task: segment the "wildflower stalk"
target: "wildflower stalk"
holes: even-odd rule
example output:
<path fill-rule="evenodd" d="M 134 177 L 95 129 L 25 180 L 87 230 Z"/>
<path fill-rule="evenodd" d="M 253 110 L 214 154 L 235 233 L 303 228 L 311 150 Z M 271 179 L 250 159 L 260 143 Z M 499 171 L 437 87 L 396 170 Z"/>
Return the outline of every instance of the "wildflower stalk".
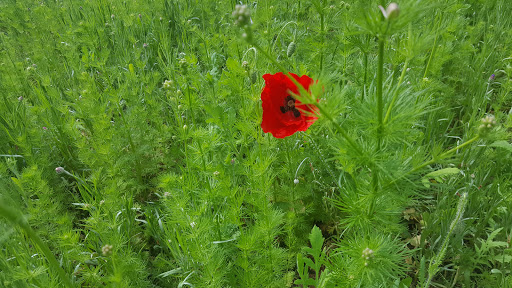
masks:
<path fill-rule="evenodd" d="M 48 261 L 50 266 L 57 274 L 66 287 L 70 288 L 74 287 L 71 281 L 62 268 L 61 268 L 54 255 L 49 248 L 35 232 L 30 226 L 26 218 L 21 215 L 17 210 L 7 205 L 4 199 L 0 199 L 0 216 L 4 217 L 13 224 L 17 224 L 39 248 L 42 252 Z"/>
<path fill-rule="evenodd" d="M 376 89 L 377 89 L 376 93 L 377 99 L 377 120 L 378 124 L 377 133 L 377 151 L 379 151 L 381 147 L 382 138 L 383 124 L 383 117 L 382 113 L 383 107 L 383 94 L 382 90 L 383 82 L 383 70 L 384 60 L 383 62 L 385 40 L 384 36 L 379 39 L 378 57 L 377 76 L 377 85 Z"/>
<path fill-rule="evenodd" d="M 376 89 L 377 105 L 377 121 L 378 125 L 377 130 L 377 143 L 376 152 L 380 151 L 381 147 L 383 127 L 383 87 L 383 76 L 384 54 L 385 34 L 379 37 L 378 57 L 377 72 L 377 85 Z M 378 190 L 379 183 L 378 168 L 374 164 L 371 170 L 372 174 L 372 182 L 371 182 L 373 193 L 368 212 L 369 216 L 373 215 L 374 207 L 377 200 L 376 194 Z"/>
<path fill-rule="evenodd" d="M 323 68 L 324 51 L 325 31 L 325 26 L 324 21 L 325 23 L 324 16 L 324 12 L 322 8 L 323 4 L 322 6 L 323 3 L 319 3 L 320 9 L 319 7 L 321 30 L 320 32 L 321 36 L 321 45 L 322 45 L 320 57 L 320 72 L 322 72 Z"/>
<path fill-rule="evenodd" d="M 480 138 L 479 134 L 471 139 L 462 144 L 459 145 L 447 151 L 440 155 L 436 158 L 434 158 L 412 169 L 409 173 L 412 173 L 417 171 L 429 165 L 433 164 L 438 161 L 446 158 L 457 151 L 457 150 L 461 149 L 466 146 L 479 139 L 481 139 Z"/>
<path fill-rule="evenodd" d="M 398 98 L 398 94 L 399 90 L 398 89 L 403 82 L 406 73 L 408 68 L 408 64 L 412 57 L 413 56 L 410 56 L 406 58 L 403 69 L 398 82 L 397 87 L 396 85 L 397 88 L 389 105 L 385 116 L 383 122 L 384 126 L 388 121 L 392 110 L 395 103 Z M 408 35 L 409 41 L 409 45 L 412 46 L 414 45 L 411 24 L 409 27 Z"/>
<path fill-rule="evenodd" d="M 316 105 L 321 115 L 328 119 L 334 126 L 336 129 L 348 143 L 357 153 L 357 154 L 362 156 L 363 152 L 361 148 L 346 132 L 341 126 L 341 125 L 336 122 L 332 116 L 327 111 L 322 105 L 318 104 L 319 105 Z"/>
<path fill-rule="evenodd" d="M 458 150 L 459 150 L 468 145 L 480 139 L 480 135 L 478 135 L 463 143 L 447 151 L 436 157 L 434 157 L 430 160 L 423 163 L 413 168 L 409 171 L 392 181 L 386 186 L 388 186 L 395 183 L 397 181 L 425 167 L 433 164 L 450 156 Z"/>
<path fill-rule="evenodd" d="M 392 109 L 398 97 L 398 86 L 399 88 L 402 83 L 405 75 L 406 69 L 407 71 L 409 59 L 407 59 L 404 64 L 404 66 L 400 77 L 397 86 L 397 88 L 389 105 L 385 116 L 383 122 L 383 124 L 386 124 L 388 122 L 391 112 Z"/>
<path fill-rule="evenodd" d="M 437 45 L 437 41 L 439 33 L 439 29 L 441 25 L 442 19 L 442 14 L 438 14 L 440 15 L 438 18 L 437 27 L 433 45 L 432 48 L 432 50 L 430 54 L 429 59 L 425 68 L 425 71 L 423 77 L 425 79 L 427 75 L 428 71 L 436 50 Z"/>
<path fill-rule="evenodd" d="M 374 152 L 378 152 L 381 150 L 384 127 L 383 114 L 384 107 L 383 102 L 383 82 L 384 50 L 386 39 L 391 23 L 399 14 L 399 6 L 395 3 L 390 3 L 385 10 L 381 4 L 379 7 L 383 13 L 381 19 L 385 21 L 380 23 L 386 28 L 377 34 L 378 40 L 378 52 L 377 75 L 376 91 L 377 105 L 377 146 Z M 369 209 L 369 216 L 373 215 L 374 208 L 377 200 L 377 193 L 379 186 L 379 170 L 376 164 L 374 162 L 371 166 L 372 179 L 371 184 L 373 193 L 371 197 Z"/>
<path fill-rule="evenodd" d="M 368 55 L 366 51 L 363 51 L 363 58 L 364 72 L 362 90 L 361 97 L 361 101 L 365 100 L 364 99 L 365 92 L 367 80 Z"/>
<path fill-rule="evenodd" d="M 135 165 L 136 175 L 137 173 L 137 178 L 140 184 L 144 183 L 143 182 L 141 169 L 139 159 L 137 158 Z M 130 147 L 134 153 L 136 152 L 136 148 L 132 137 L 130 132 L 127 133 L 127 134 L 130 145 Z M 124 116 L 123 110 L 118 103 L 118 108 L 119 114 L 126 128 L 128 126 L 127 122 Z"/>
<path fill-rule="evenodd" d="M 194 127 L 195 125 L 194 109 L 192 101 L 190 88 L 190 84 L 187 78 L 187 90 L 188 102 L 191 113 L 190 114 L 192 118 L 192 123 Z"/>
<path fill-rule="evenodd" d="M 439 267 L 443 260 L 447 250 L 449 242 L 450 237 L 458 223 L 461 221 L 467 202 L 467 192 L 462 194 L 459 200 L 455 217 L 451 223 L 449 229 L 448 233 L 445 238 L 442 244 L 439 252 L 430 262 L 428 270 L 428 277 L 426 281 L 423 286 L 426 288 L 430 287 L 430 283 L 432 279 L 439 271 Z"/>

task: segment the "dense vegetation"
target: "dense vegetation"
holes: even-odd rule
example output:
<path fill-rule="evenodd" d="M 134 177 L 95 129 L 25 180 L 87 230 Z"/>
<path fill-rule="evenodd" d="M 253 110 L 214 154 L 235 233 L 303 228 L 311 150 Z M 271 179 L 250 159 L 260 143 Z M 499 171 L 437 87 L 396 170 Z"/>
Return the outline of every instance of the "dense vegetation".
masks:
<path fill-rule="evenodd" d="M 403 0 L 396 6 L 377 0 L 334 1 L 324 0 L 253 1 L 241 10 L 236 1 L 176 0 L 130 1 L 111 0 L 65 1 L 4 0 L 0 4 L 0 287 L 507 287 L 512 287 L 512 191 L 512 7 L 507 0 Z M 279 140 L 261 130 L 263 73 L 291 72 L 316 79 L 309 95 L 298 94 L 318 107 L 319 119 L 307 130 Z"/>

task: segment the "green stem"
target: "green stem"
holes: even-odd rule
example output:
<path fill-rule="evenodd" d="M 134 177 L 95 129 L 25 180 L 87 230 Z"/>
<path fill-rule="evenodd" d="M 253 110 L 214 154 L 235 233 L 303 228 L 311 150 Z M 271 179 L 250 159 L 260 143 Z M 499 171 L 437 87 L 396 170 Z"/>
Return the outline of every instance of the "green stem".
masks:
<path fill-rule="evenodd" d="M 70 279 L 62 268 L 57 261 L 54 255 L 49 248 L 35 232 L 30 226 L 27 221 L 18 211 L 11 207 L 6 205 L 7 204 L 4 199 L 0 199 L 0 216 L 4 217 L 9 221 L 20 226 L 24 231 L 40 249 L 48 261 L 50 266 L 57 274 L 66 287 L 74 287 Z"/>
<path fill-rule="evenodd" d="M 378 124 L 377 131 L 377 151 L 379 151 L 381 147 L 383 127 L 383 117 L 382 113 L 383 107 L 383 85 L 383 81 L 384 49 L 385 38 L 380 38 L 379 41 L 378 55 L 377 78 L 376 97 L 377 95 L 377 120 Z"/>
<path fill-rule="evenodd" d="M 384 54 L 385 34 L 379 38 L 378 56 L 377 77 L 376 98 L 377 96 L 377 121 L 378 125 L 377 130 L 377 143 L 376 152 L 380 151 L 381 147 L 383 127 L 382 111 L 383 109 L 383 76 Z M 378 169 L 375 165 L 371 165 L 373 166 L 371 170 L 372 174 L 372 179 L 371 184 L 373 193 L 368 212 L 370 217 L 373 213 L 374 208 L 377 197 L 378 188 L 379 184 Z"/>
<path fill-rule="evenodd" d="M 459 150 L 468 145 L 480 139 L 480 136 L 477 135 L 464 143 L 459 145 L 454 148 L 453 148 L 430 160 L 425 162 L 422 164 L 413 168 L 412 169 L 396 179 L 390 182 L 387 186 L 394 184 L 394 183 L 408 175 L 413 173 L 429 165 L 431 165 L 437 162 L 446 158 L 458 150 Z"/>
<path fill-rule="evenodd" d="M 361 102 L 362 100 L 363 102 L 365 93 L 364 92 L 366 88 L 367 80 L 367 75 L 368 59 L 368 55 L 366 51 L 364 51 L 363 54 L 364 54 L 363 59 L 364 71 L 363 84 L 361 96 Z"/>
<path fill-rule="evenodd" d="M 352 148 L 354 148 L 359 155 L 360 155 L 364 154 L 361 148 L 347 133 L 334 119 L 326 110 L 322 105 L 318 104 L 319 105 L 316 105 L 321 115 L 327 118 L 334 125 L 336 129 L 349 144 Z"/>
<path fill-rule="evenodd" d="M 398 97 L 398 89 L 402 83 L 405 75 L 405 73 L 408 67 L 408 63 L 409 59 L 408 58 L 405 62 L 403 70 L 399 79 L 399 81 L 396 87 L 398 87 L 397 88 L 394 93 L 393 98 L 388 108 L 385 116 L 383 122 L 383 124 L 386 124 L 388 121 L 393 107 Z"/>
<path fill-rule="evenodd" d="M 325 27 L 324 20 L 324 15 L 321 4 L 318 5 L 321 5 L 320 10 L 320 19 L 321 29 L 320 33 L 321 37 L 321 44 L 320 61 L 320 73 L 322 72 L 323 68 L 324 49 L 324 31 Z"/>
<path fill-rule="evenodd" d="M 451 223 L 449 229 L 448 233 L 446 236 L 436 257 L 431 260 L 428 271 L 429 274 L 424 286 L 422 286 L 426 288 L 430 287 L 430 282 L 440 269 L 439 268 L 443 260 L 450 241 L 450 237 L 457 225 L 462 219 L 463 215 L 468 199 L 467 193 L 463 193 L 460 197 L 457 207 L 457 211 L 455 217 Z"/>
<path fill-rule="evenodd" d="M 193 108 L 191 95 L 190 88 L 190 84 L 188 80 L 187 81 L 187 93 L 188 99 L 190 112 L 192 119 L 192 123 L 194 127 L 195 125 L 195 120 Z"/>
<path fill-rule="evenodd" d="M 434 55 L 437 41 L 438 36 L 439 28 L 441 24 L 442 18 L 442 14 L 440 14 L 439 19 L 438 23 L 437 21 L 437 27 L 434 42 L 432 48 L 431 55 L 430 53 L 429 59 L 427 63 L 423 77 L 424 78 L 426 78 L 429 68 L 429 67 Z"/>
<path fill-rule="evenodd" d="M 423 165 L 418 166 L 411 171 L 414 172 L 420 169 L 432 164 L 449 156 L 458 150 L 461 149 L 466 146 L 479 139 L 480 139 L 480 136 L 476 136 L 464 143 L 459 145 L 458 146 L 447 151 L 440 155 L 437 159 L 435 158 L 422 164 Z"/>
<path fill-rule="evenodd" d="M 140 184 L 144 183 L 143 182 L 142 178 L 142 174 L 140 164 L 138 157 L 135 157 L 136 159 L 135 167 L 138 179 Z M 130 132 L 127 133 L 127 134 L 130 145 L 132 152 L 132 153 L 136 153 L 136 148 L 132 137 Z M 125 118 L 124 115 L 122 108 L 118 106 L 119 114 L 126 128 L 128 126 Z"/>
<path fill-rule="evenodd" d="M 285 67 L 278 62 L 272 57 L 271 58 L 270 54 L 263 49 L 257 44 L 255 43 L 251 43 L 255 49 L 256 49 L 261 53 L 268 59 L 276 66 L 277 66 L 279 70 L 283 71 L 283 72 L 287 70 Z M 291 77 L 292 81 L 294 80 L 293 77 Z"/>

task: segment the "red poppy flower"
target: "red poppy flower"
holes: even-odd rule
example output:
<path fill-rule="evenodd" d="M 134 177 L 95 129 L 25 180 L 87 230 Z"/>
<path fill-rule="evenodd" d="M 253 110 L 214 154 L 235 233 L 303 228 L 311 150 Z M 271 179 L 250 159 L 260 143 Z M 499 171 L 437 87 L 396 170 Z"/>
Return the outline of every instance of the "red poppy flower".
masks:
<path fill-rule="evenodd" d="M 269 74 L 262 75 L 265 81 L 265 86 L 261 94 L 263 113 L 261 127 L 265 133 L 271 132 L 275 138 L 283 138 L 291 135 L 299 131 L 306 131 L 318 117 L 314 117 L 316 109 L 315 105 L 305 105 L 291 95 L 300 93 L 297 87 L 284 73 L 280 72 L 273 75 Z M 297 81 L 300 84 L 308 91 L 313 81 L 311 78 L 305 75 L 298 77 L 296 74 L 290 73 Z"/>

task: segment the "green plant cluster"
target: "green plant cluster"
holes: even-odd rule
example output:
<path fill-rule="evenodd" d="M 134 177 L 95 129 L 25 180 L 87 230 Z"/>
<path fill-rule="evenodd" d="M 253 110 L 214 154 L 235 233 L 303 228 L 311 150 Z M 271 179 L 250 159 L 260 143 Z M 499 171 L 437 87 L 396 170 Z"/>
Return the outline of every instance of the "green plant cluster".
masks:
<path fill-rule="evenodd" d="M 404 0 L 393 4 L 375 0 L 339 1 L 328 0 L 258 1 L 254 2 L 183 0 L 123 1 L 116 0 L 66 1 L 3 0 L 0 4 L 0 287 L 489 287 L 512 287 L 512 164 L 512 9 L 507 0 Z M 263 73 L 290 72 L 319 79 L 310 92 L 318 100 L 319 118 L 308 130 L 279 140 L 261 131 Z"/>

